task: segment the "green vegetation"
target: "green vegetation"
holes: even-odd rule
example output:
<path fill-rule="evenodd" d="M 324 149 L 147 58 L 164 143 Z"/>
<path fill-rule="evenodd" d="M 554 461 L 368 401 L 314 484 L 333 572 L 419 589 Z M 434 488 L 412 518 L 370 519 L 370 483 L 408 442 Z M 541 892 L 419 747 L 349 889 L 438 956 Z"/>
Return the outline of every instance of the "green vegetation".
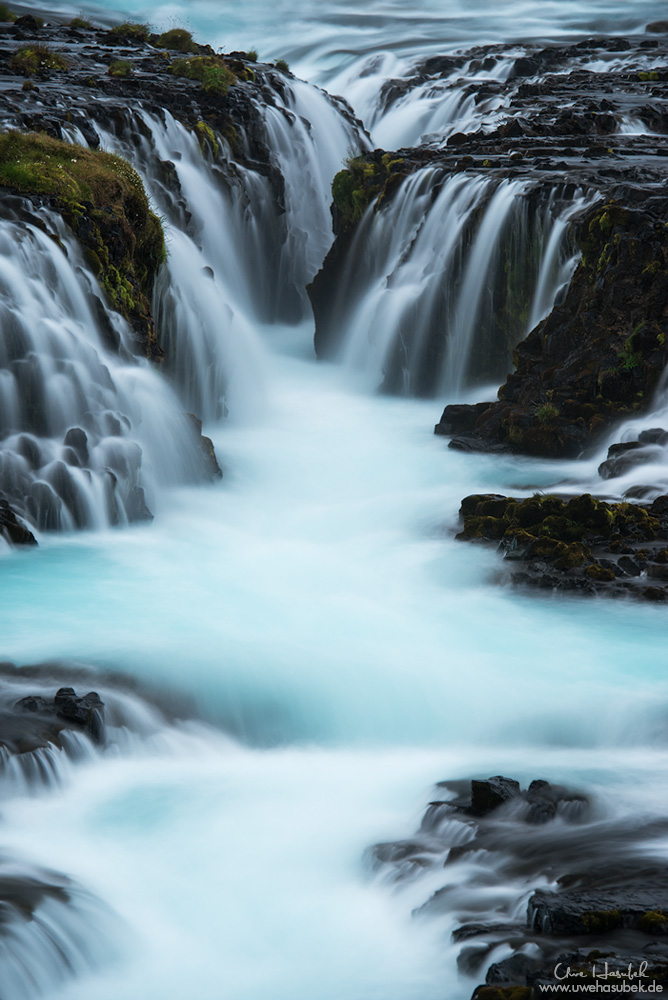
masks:
<path fill-rule="evenodd" d="M 648 82 L 650 81 L 654 82 L 659 80 L 659 74 L 656 70 L 646 72 L 638 72 L 638 79 L 642 81 Z"/>
<path fill-rule="evenodd" d="M 29 76 L 41 71 L 65 71 L 70 67 L 65 57 L 44 45 L 39 44 L 18 49 L 12 56 L 10 63 L 11 68 L 24 75 Z"/>
<path fill-rule="evenodd" d="M 44 134 L 9 131 L 0 134 L 0 184 L 20 193 L 47 196 L 78 237 L 87 258 L 112 306 L 142 330 L 149 353 L 155 339 L 148 300 L 158 267 L 167 258 L 161 221 L 151 212 L 141 178 L 126 161 L 115 155 L 65 143 Z"/>
<path fill-rule="evenodd" d="M 585 576 L 596 581 L 613 581 L 614 573 L 609 567 L 601 566 L 594 558 L 588 542 L 598 543 L 602 538 L 610 541 L 610 551 L 629 552 L 624 539 L 650 541 L 660 529 L 660 523 L 643 508 L 627 502 L 609 503 L 584 494 L 566 501 L 556 496 L 536 494 L 524 500 L 482 494 L 466 497 L 462 502 L 460 513 L 464 519 L 463 529 L 456 537 L 463 540 L 480 539 L 499 541 L 507 552 L 519 553 L 515 558 L 540 559 L 563 571 L 584 567 Z"/>
<path fill-rule="evenodd" d="M 582 914 L 582 923 L 584 928 L 587 933 L 603 933 L 621 926 L 622 920 L 621 910 L 616 909 L 605 911 L 595 911 Z M 589 567 L 590 570 L 595 567 Z"/>
<path fill-rule="evenodd" d="M 195 126 L 195 131 L 203 153 L 208 146 L 216 157 L 220 149 L 213 130 L 205 121 L 199 120 Z"/>
<path fill-rule="evenodd" d="M 559 415 L 559 409 L 553 404 L 548 402 L 538 407 L 536 414 L 536 418 L 539 424 L 544 425 L 552 423 Z"/>
<path fill-rule="evenodd" d="M 618 355 L 620 362 L 620 369 L 628 372 L 632 371 L 642 363 L 643 359 L 642 355 L 638 352 L 633 350 L 633 334 L 625 342 L 623 350 Z"/>
<path fill-rule="evenodd" d="M 116 60 L 110 64 L 107 72 L 109 76 L 116 77 L 127 77 L 131 75 L 133 71 L 132 64 L 127 60 Z"/>
<path fill-rule="evenodd" d="M 206 93 L 217 95 L 226 95 L 229 86 L 235 83 L 237 79 L 235 75 L 226 64 L 221 56 L 211 55 L 213 56 L 199 56 L 188 59 L 176 59 L 170 66 L 170 72 L 177 76 L 199 81 Z"/>
<path fill-rule="evenodd" d="M 198 45 L 193 41 L 191 33 L 185 29 L 175 28 L 161 34 L 155 43 L 157 47 L 167 49 L 175 50 L 184 53 L 197 53 L 199 49 Z"/>
<path fill-rule="evenodd" d="M 0 6 L 0 22 L 14 22 L 17 18 L 17 16 L 6 4 L 2 3 Z"/>
<path fill-rule="evenodd" d="M 254 49 L 250 49 L 246 54 L 248 60 L 254 62 L 258 62 L 258 52 Z"/>
<path fill-rule="evenodd" d="M 276 60 L 274 64 L 275 68 L 282 72 L 289 73 L 289 66 L 287 62 L 282 59 L 278 59 L 280 60 Z"/>
<path fill-rule="evenodd" d="M 338 172 L 332 181 L 332 198 L 340 215 L 343 231 L 349 230 L 361 219 L 368 205 L 375 200 L 377 208 L 384 199 L 405 177 L 404 162 L 401 158 L 391 159 L 390 154 L 386 153 L 380 159 L 362 155 L 349 155 L 345 161 L 345 169 Z"/>
<path fill-rule="evenodd" d="M 122 42 L 135 42 L 144 43 L 149 40 L 150 30 L 149 25 L 145 23 L 136 23 L 128 21 L 113 27 L 110 32 L 111 36 L 115 39 Z"/>
<path fill-rule="evenodd" d="M 647 934 L 665 934 L 668 930 L 668 915 L 662 911 L 647 911 L 640 919 L 638 923 L 638 929 Z"/>
<path fill-rule="evenodd" d="M 79 16 L 74 18 L 69 22 L 68 21 L 68 26 L 73 28 L 80 29 L 92 29 L 93 27 L 92 23 L 83 17 Z"/>

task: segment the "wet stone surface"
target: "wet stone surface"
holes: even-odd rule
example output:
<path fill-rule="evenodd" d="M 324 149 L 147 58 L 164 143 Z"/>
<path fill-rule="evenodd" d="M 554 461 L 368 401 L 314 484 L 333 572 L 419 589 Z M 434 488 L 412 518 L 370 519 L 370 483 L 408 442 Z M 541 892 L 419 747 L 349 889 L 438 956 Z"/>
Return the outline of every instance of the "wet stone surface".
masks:
<path fill-rule="evenodd" d="M 464 526 L 457 536 L 458 540 L 494 543 L 503 557 L 508 580 L 519 585 L 594 595 L 626 596 L 656 603 L 668 602 L 668 496 L 659 496 L 650 504 L 604 501 L 587 494 L 570 498 L 540 494 L 520 500 L 497 495 L 485 494 L 465 497 L 459 511 Z"/>
<path fill-rule="evenodd" d="M 399 883 L 429 874 L 430 886 L 440 869 L 443 883 L 414 913 L 416 919 L 445 920 L 453 926 L 452 940 L 458 947 L 459 972 L 481 982 L 472 993 L 475 1000 L 533 1000 L 543 994 L 539 986 L 563 982 L 644 984 L 650 991 L 633 990 L 633 995 L 654 996 L 658 985 L 668 988 L 668 870 L 660 848 L 668 828 L 668 820 L 648 820 L 641 815 L 615 819 L 605 805 L 578 791 L 537 779 L 524 790 L 512 778 L 497 776 L 469 781 L 444 781 L 435 787 L 439 797 L 429 804 L 419 830 L 411 840 L 374 846 L 368 854 L 374 870 L 388 880 Z M 478 811 L 482 795 L 485 813 Z"/>

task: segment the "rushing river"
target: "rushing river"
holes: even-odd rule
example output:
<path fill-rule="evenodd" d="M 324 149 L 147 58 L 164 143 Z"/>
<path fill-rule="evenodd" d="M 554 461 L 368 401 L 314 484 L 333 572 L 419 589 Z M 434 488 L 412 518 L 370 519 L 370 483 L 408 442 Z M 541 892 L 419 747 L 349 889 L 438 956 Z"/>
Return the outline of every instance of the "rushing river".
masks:
<path fill-rule="evenodd" d="M 525 782 L 540 776 L 593 790 L 611 811 L 661 812 L 668 767 L 665 610 L 657 607 L 513 592 L 494 583 L 500 566 L 495 552 L 453 540 L 459 501 L 470 492 L 592 488 L 596 465 L 455 453 L 431 432 L 445 402 L 379 396 L 355 365 L 314 362 L 309 314 L 296 326 L 258 316 L 243 276 L 205 303 L 200 263 L 222 266 L 214 235 L 196 251 L 181 234 L 173 239 L 172 276 L 185 290 L 172 315 L 187 326 L 186 303 L 195 301 L 211 311 L 189 317 L 202 326 L 229 301 L 237 342 L 226 347 L 228 419 L 217 420 L 213 402 L 206 425 L 226 474 L 222 482 L 198 488 L 155 474 L 150 525 L 41 536 L 38 550 L 2 552 L 0 619 L 3 658 L 22 664 L 71 659 L 101 672 L 133 678 L 166 710 L 110 751 L 61 770 L 60 782 L 36 795 L 10 788 L 3 803 L 0 845 L 13 857 L 65 873 L 86 889 L 101 933 L 91 945 L 81 929 L 71 977 L 62 980 L 54 934 L 32 958 L 32 978 L 19 971 L 0 987 L 1 1000 L 20 1000 L 37 994 L 64 1000 L 467 1000 L 474 983 L 457 975 L 454 953 L 441 924 L 411 920 L 411 910 L 429 895 L 423 884 L 395 891 L 370 877 L 361 860 L 369 844 L 411 835 L 437 779 L 507 773 Z M 257 47 L 262 58 L 286 58 L 295 71 L 368 109 L 370 56 L 374 79 L 404 71 L 412 57 L 474 43 L 637 29 L 663 14 L 663 2 L 512 2 L 382 3 L 225 3 L 215 0 L 149 5 L 138 0 L 119 12 L 160 25 L 187 24 L 200 37 L 228 49 Z M 332 125 L 313 137 L 313 203 L 320 207 L 351 136 Z M 197 224 L 197 195 L 185 145 L 178 169 Z M 306 88 L 300 98 L 312 118 L 332 111 Z M 327 249 L 322 216 L 310 236 L 317 257 Z M 155 127 L 155 145 L 187 141 Z M 114 6 L 86 4 L 86 10 L 110 18 Z M 154 405 L 169 406 L 162 377 Z M 195 252 L 204 256 L 190 277 L 187 260 Z M 305 257 L 304 281 L 319 263 Z M 150 162 L 138 162 L 150 189 Z M 170 714 L 198 721 L 166 722 Z M 254 268 L 251 250 L 241 265 Z"/>

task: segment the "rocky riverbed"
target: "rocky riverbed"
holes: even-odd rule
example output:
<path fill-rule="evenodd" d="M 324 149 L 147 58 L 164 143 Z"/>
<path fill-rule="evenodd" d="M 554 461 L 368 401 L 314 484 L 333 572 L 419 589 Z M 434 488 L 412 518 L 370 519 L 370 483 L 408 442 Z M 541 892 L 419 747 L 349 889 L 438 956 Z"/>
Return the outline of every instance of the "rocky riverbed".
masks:
<path fill-rule="evenodd" d="M 558 983 L 571 987 L 584 986 L 599 990 L 614 982 L 635 995 L 649 997 L 668 988 L 668 871 L 660 846 L 668 828 L 666 819 L 645 825 L 643 818 L 616 820 L 606 814 L 606 806 L 582 792 L 536 779 L 524 790 L 515 779 L 497 775 L 486 779 L 440 782 L 413 839 L 377 845 L 369 851 L 370 864 L 376 872 L 398 882 L 435 876 L 440 869 L 442 885 L 414 913 L 415 920 L 454 921 L 452 940 L 458 945 L 460 973 L 474 979 L 481 968 L 487 968 L 485 983 L 474 990 L 473 1000 L 533 1000 Z"/>

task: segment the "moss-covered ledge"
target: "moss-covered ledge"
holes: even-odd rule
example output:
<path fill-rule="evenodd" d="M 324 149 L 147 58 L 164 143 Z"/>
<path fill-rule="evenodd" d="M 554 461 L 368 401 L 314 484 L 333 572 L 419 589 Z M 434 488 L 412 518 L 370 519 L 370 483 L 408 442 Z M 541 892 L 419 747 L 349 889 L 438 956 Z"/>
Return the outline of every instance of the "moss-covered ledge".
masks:
<path fill-rule="evenodd" d="M 149 356 L 160 355 L 150 305 L 150 298 L 157 270 L 166 258 L 165 240 L 161 222 L 151 210 L 141 178 L 125 160 L 113 154 L 70 144 L 41 133 L 8 131 L 0 134 L 0 185 L 20 194 L 47 199 L 50 206 L 60 213 L 77 238 L 111 305 L 129 321 L 139 338 L 142 352 Z"/>
<path fill-rule="evenodd" d="M 568 498 L 539 494 L 523 499 L 490 494 L 474 494 L 462 499 L 460 511 L 463 527 L 455 537 L 459 540 L 492 542 L 514 569 L 509 574 L 510 581 L 521 585 L 619 597 L 623 596 L 664 603 L 668 600 L 668 496 L 658 496 L 651 505 L 607 501 L 585 494 Z"/>
<path fill-rule="evenodd" d="M 365 154 L 349 157 L 345 162 L 345 167 L 335 175 L 332 184 L 332 210 L 335 233 L 349 232 L 362 217 L 369 204 L 375 202 L 376 208 L 380 207 L 384 199 L 396 190 L 409 172 L 402 157 L 382 150 L 377 150 Z"/>

